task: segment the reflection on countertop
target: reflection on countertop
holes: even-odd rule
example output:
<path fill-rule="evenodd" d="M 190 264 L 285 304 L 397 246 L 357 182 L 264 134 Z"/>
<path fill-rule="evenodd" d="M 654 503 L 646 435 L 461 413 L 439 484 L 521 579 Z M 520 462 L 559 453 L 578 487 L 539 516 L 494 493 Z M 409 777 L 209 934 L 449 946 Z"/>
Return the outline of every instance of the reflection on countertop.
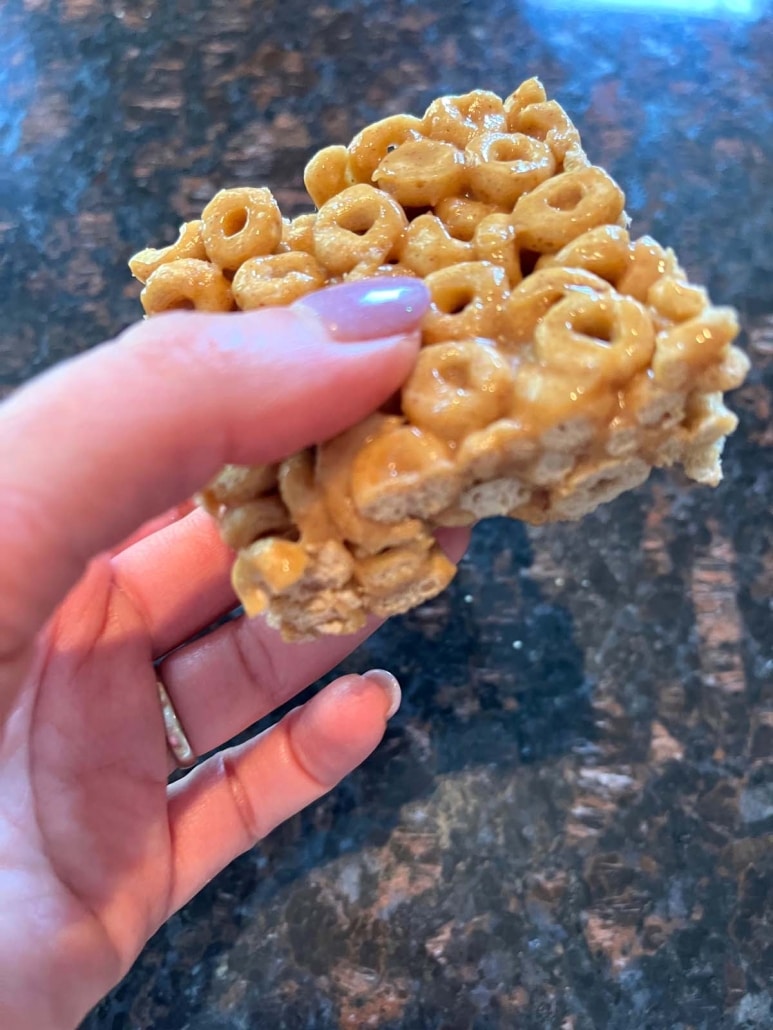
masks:
<path fill-rule="evenodd" d="M 754 371 L 731 401 L 742 422 L 726 453 L 726 483 L 714 492 L 662 475 L 579 524 L 536 530 L 498 520 L 480 527 L 457 579 L 446 595 L 383 628 L 344 668 L 392 667 L 405 686 L 405 703 L 376 756 L 329 797 L 233 864 L 153 939 L 130 974 L 83 1024 L 89 1030 L 125 1027 L 179 1029 L 379 1027 L 435 1030 L 767 1027 L 773 1024 L 773 563 L 771 389 L 773 381 L 773 7 L 765 3 L 573 4 L 454 0 L 215 1 L 207 5 L 83 0 L 7 0 L 0 13 L 0 392 L 116 332 L 138 315 L 137 288 L 126 273 L 127 256 L 148 242 L 166 242 L 222 185 L 269 184 L 287 212 L 305 207 L 301 170 L 311 152 L 390 112 L 421 111 L 432 96 L 482 86 L 504 93 L 535 73 L 578 121 L 588 152 L 624 186 L 635 228 L 674 246 L 694 279 L 707 283 L 715 300 L 739 307 Z"/>

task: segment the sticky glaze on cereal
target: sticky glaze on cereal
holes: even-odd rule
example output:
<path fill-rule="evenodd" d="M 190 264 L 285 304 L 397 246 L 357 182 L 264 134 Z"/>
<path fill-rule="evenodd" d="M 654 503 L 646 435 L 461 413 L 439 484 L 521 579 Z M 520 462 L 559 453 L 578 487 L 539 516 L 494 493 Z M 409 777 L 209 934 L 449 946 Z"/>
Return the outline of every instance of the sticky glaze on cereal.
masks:
<path fill-rule="evenodd" d="M 577 519 L 646 479 L 652 468 L 680 464 L 693 479 L 713 486 L 721 479 L 720 452 L 737 419 L 723 405 L 723 392 L 741 384 L 749 365 L 733 343 L 739 329 L 734 310 L 712 306 L 704 289 L 690 284 L 672 252 L 649 238 L 631 239 L 622 190 L 603 170 L 589 163 L 569 117 L 532 78 L 504 101 L 486 90 L 435 100 L 422 118 L 394 115 L 361 131 L 349 146 L 329 146 L 308 163 L 304 181 L 317 212 L 284 220 L 270 191 L 251 187 L 221 191 L 169 248 L 140 252 L 129 265 L 143 285 L 142 302 L 147 314 L 182 307 L 221 312 L 286 304 L 325 285 L 362 277 L 396 274 L 424 277 L 433 300 L 422 326 L 424 347 L 402 392 L 400 412 L 378 413 L 334 440 L 269 468 L 226 467 L 201 493 L 200 502 L 218 521 L 224 540 L 237 551 L 233 584 L 249 615 L 264 612 L 269 623 L 293 641 L 356 631 L 371 613 L 384 617 L 405 611 L 444 590 L 456 571 L 433 540 L 437 527 L 469 525 L 487 516 L 506 515 L 533 523 Z"/>

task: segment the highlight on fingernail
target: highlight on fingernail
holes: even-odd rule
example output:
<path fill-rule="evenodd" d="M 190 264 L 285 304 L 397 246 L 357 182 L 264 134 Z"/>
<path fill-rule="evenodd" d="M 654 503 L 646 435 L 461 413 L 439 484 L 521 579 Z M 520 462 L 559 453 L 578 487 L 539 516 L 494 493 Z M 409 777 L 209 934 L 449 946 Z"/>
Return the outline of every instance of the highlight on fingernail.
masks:
<path fill-rule="evenodd" d="M 293 304 L 293 308 L 311 312 L 322 322 L 328 335 L 340 342 L 369 341 L 399 335 L 416 329 L 430 305 L 429 291 L 421 280 L 408 277 L 384 277 L 379 279 L 358 280 L 333 286 L 305 295 Z"/>
<path fill-rule="evenodd" d="M 402 692 L 398 681 L 392 673 L 386 670 L 381 669 L 369 670 L 364 674 L 364 678 L 376 683 L 381 688 L 387 700 L 388 705 L 385 717 L 387 721 L 394 716 L 400 707 L 402 696 Z"/>

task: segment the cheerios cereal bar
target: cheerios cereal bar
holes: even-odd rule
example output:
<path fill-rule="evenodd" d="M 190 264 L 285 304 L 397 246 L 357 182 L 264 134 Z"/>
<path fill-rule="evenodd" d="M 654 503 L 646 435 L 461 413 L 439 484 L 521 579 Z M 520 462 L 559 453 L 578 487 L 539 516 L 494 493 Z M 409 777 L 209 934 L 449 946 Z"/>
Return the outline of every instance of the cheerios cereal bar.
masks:
<path fill-rule="evenodd" d="M 698 482 L 714 485 L 721 479 L 720 454 L 737 421 L 723 404 L 723 393 L 743 382 L 748 360 L 732 343 L 739 329 L 733 309 L 712 306 L 705 290 L 689 283 L 674 254 L 648 237 L 632 239 L 621 189 L 585 156 L 577 130 L 564 111 L 533 78 L 504 100 L 486 90 L 434 100 L 422 118 L 398 115 L 369 126 L 347 146 L 328 146 L 307 165 L 304 181 L 317 212 L 285 220 L 269 190 L 244 188 L 221 191 L 166 250 L 144 250 L 130 262 L 148 315 L 180 306 L 219 311 L 285 304 L 325 285 L 363 277 L 398 274 L 424 277 L 433 301 L 423 323 L 423 349 L 402 391 L 400 412 L 377 413 L 337 438 L 272 467 L 226 467 L 202 492 L 200 502 L 217 519 L 224 539 L 238 552 L 233 571 L 234 586 L 249 615 L 261 613 L 290 640 L 354 632 L 370 613 L 390 617 L 442 592 L 456 571 L 434 541 L 437 527 L 469 525 L 488 516 L 506 515 L 532 523 L 578 518 L 644 481 L 653 467 L 679 464 Z"/>

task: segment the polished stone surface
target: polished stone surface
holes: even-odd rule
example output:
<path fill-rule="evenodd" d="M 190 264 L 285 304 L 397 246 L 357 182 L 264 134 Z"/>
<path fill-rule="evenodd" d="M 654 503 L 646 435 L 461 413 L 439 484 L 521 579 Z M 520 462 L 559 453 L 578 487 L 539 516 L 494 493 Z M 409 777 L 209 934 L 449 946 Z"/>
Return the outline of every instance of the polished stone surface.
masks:
<path fill-rule="evenodd" d="M 143 0 L 5 0 L 0 13 L 0 391 L 111 334 L 138 316 L 137 292 L 125 260 L 146 242 L 163 242 L 222 185 L 269 184 L 286 210 L 301 210 L 303 161 L 321 144 L 345 141 L 364 123 L 397 110 L 417 111 L 436 94 L 483 86 L 504 92 L 535 72 L 578 120 L 589 153 L 623 184 L 636 228 L 674 246 L 695 278 L 708 284 L 716 300 L 739 306 L 754 372 L 732 401 L 742 425 L 727 450 L 725 483 L 715 492 L 663 475 L 577 525 L 533 530 L 500 521 L 480 527 L 455 584 L 443 597 L 385 627 L 346 667 L 391 666 L 405 684 L 405 703 L 376 756 L 326 799 L 231 866 L 153 939 L 128 977 L 84 1023 L 85 1030 L 374 1027 L 385 1030 L 764 1028 L 773 1025 L 773 517 L 773 198 L 773 5 L 715 3 L 715 17 L 617 10 L 512 1 L 244 0 L 160 4 Z M 721 12 L 755 7 L 757 18 Z"/>

